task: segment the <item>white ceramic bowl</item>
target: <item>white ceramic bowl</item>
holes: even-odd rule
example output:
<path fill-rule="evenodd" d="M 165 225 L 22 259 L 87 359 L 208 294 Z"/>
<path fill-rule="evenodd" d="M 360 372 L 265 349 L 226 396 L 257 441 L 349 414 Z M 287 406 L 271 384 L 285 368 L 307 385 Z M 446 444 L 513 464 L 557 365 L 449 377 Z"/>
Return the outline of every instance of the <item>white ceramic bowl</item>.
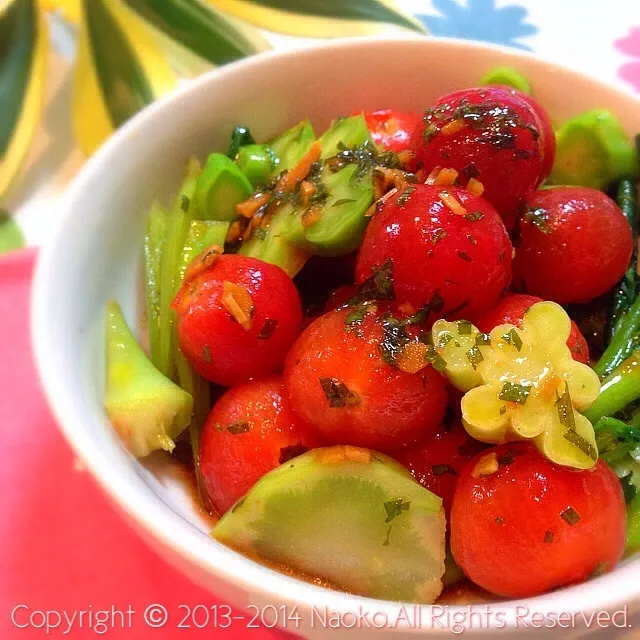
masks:
<path fill-rule="evenodd" d="M 377 624 L 389 617 L 387 628 L 379 632 L 390 636 L 421 631 L 400 622 L 395 629 L 389 628 L 399 613 L 398 605 L 329 591 L 273 571 L 251 561 L 211 539 L 187 496 L 161 474 L 157 477 L 127 454 L 110 426 L 102 407 L 104 377 L 103 320 L 106 301 L 115 296 L 122 304 L 131 323 L 137 318 L 139 271 L 146 212 L 154 199 L 167 199 L 179 184 L 185 159 L 193 152 L 204 159 L 210 151 L 226 149 L 233 125 L 248 124 L 258 139 L 266 139 L 307 116 L 320 132 L 335 116 L 363 108 L 367 110 L 391 107 L 419 111 L 443 93 L 477 84 L 487 70 L 500 63 L 514 66 L 528 77 L 538 97 L 558 123 L 589 108 L 607 107 L 614 111 L 630 134 L 640 131 L 640 103 L 634 98 L 587 77 L 512 50 L 460 41 L 411 37 L 336 41 L 301 51 L 265 54 L 207 74 L 147 109 L 124 126 L 90 159 L 70 190 L 53 235 L 40 254 L 33 295 L 33 337 L 37 363 L 48 399 L 62 430 L 84 465 L 143 535 L 173 564 L 235 606 L 298 605 L 301 622 L 287 625 L 290 630 L 310 636 L 329 633 L 312 611 L 379 612 Z M 640 607 L 640 558 L 626 560 L 612 573 L 580 585 L 519 603 L 510 602 L 493 605 L 493 612 L 513 630 L 527 632 L 516 619 L 522 605 L 546 615 L 553 612 L 612 611 L 626 605 Z M 448 620 L 427 607 L 423 609 L 422 630 L 438 636 L 451 634 L 440 626 Z M 448 622 L 468 620 L 468 607 L 451 607 Z"/>

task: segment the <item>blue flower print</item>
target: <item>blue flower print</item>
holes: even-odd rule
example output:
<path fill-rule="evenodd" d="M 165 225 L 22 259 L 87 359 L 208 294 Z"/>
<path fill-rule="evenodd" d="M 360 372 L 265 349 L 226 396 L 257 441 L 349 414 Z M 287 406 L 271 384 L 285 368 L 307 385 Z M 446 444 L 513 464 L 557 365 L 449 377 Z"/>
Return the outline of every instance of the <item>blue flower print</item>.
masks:
<path fill-rule="evenodd" d="M 506 45 L 523 49 L 532 49 L 517 40 L 523 37 L 532 35 L 538 32 L 538 27 L 526 22 L 528 12 L 524 7 L 513 5 L 497 8 L 495 0 L 432 0 L 432 7 L 439 12 L 440 16 L 428 15 L 416 16 L 423 22 L 433 35 L 455 37 Z"/>

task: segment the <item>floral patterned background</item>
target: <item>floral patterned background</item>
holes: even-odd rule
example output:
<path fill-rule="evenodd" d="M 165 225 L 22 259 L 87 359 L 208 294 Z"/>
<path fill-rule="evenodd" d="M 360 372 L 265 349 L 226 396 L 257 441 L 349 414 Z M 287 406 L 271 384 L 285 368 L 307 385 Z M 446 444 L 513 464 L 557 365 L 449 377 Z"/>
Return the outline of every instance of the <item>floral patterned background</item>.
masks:
<path fill-rule="evenodd" d="M 606 4 L 592 0 L 399 0 L 398 6 L 420 19 L 434 36 L 456 37 L 512 46 L 587 72 L 594 76 L 630 91 L 640 92 L 640 2 L 636 0 L 608 0 Z M 29 244 L 39 244 L 44 240 L 55 221 L 54 212 L 64 188 L 81 167 L 84 158 L 75 145 L 68 116 L 71 88 L 70 60 L 75 47 L 74 33 L 69 27 L 53 18 L 52 36 L 55 52 L 52 61 L 48 104 L 41 129 L 35 141 L 26 170 L 6 205 L 15 212 Z M 267 34 L 268 41 L 276 48 L 306 46 L 315 40 Z"/>

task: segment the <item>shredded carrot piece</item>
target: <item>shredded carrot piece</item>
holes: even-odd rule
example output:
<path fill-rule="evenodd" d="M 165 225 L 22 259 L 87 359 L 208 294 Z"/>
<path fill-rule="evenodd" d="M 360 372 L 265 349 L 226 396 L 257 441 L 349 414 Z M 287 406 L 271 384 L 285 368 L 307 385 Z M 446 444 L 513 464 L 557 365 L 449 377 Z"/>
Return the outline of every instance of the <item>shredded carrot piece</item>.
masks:
<path fill-rule="evenodd" d="M 315 224 L 320 220 L 322 211 L 322 206 L 316 205 L 311 207 L 303 213 L 301 220 L 302 225 L 305 229 L 309 228 Z"/>
<path fill-rule="evenodd" d="M 433 184 L 439 186 L 453 186 L 458 176 L 458 171 L 454 169 L 450 168 L 443 168 L 438 174 L 435 179 Z"/>
<path fill-rule="evenodd" d="M 481 182 L 474 178 L 470 178 L 467 185 L 467 190 L 473 194 L 479 197 L 484 193 L 484 186 Z"/>
<path fill-rule="evenodd" d="M 315 185 L 311 181 L 304 180 L 301 184 L 301 202 L 303 206 L 307 206 L 309 203 L 311 198 L 315 193 L 317 189 Z"/>
<path fill-rule="evenodd" d="M 482 457 L 475 466 L 472 472 L 472 477 L 476 478 L 489 476 L 498 471 L 499 465 L 496 453 L 492 452 Z"/>
<path fill-rule="evenodd" d="M 317 461 L 321 464 L 336 464 L 344 462 L 349 462 L 370 463 L 372 459 L 370 450 L 347 445 L 343 446 L 336 446 L 318 450 L 317 457 Z"/>
<path fill-rule="evenodd" d="M 399 307 L 400 312 L 408 316 L 415 315 L 416 311 L 415 307 L 409 303 L 404 302 L 406 303 L 402 303 Z"/>
<path fill-rule="evenodd" d="M 435 166 L 432 170 L 427 177 L 425 181 L 425 184 L 430 185 L 434 185 L 442 168 L 439 166 Z"/>
<path fill-rule="evenodd" d="M 187 282 L 193 279 L 211 267 L 223 253 L 223 248 L 217 245 L 212 245 L 206 249 L 192 260 L 185 270 L 184 281 Z"/>
<path fill-rule="evenodd" d="M 252 218 L 257 211 L 269 201 L 270 195 L 266 193 L 257 193 L 246 200 L 236 205 L 236 210 L 238 214 L 246 218 Z"/>
<path fill-rule="evenodd" d="M 365 217 L 372 217 L 376 212 L 382 208 L 391 197 L 398 193 L 398 190 L 394 188 L 379 199 L 375 202 L 371 206 L 365 213 Z"/>
<path fill-rule="evenodd" d="M 468 212 L 455 197 L 446 191 L 439 192 L 439 199 L 456 215 L 466 215 Z"/>
<path fill-rule="evenodd" d="M 421 342 L 416 341 L 407 344 L 400 355 L 398 356 L 396 364 L 399 370 L 409 373 L 415 373 L 426 367 L 427 363 L 426 357 L 427 353 L 427 345 Z"/>
<path fill-rule="evenodd" d="M 226 243 L 234 243 L 238 241 L 242 237 L 243 233 L 243 224 L 239 221 L 234 221 L 230 226 L 226 236 Z"/>
<path fill-rule="evenodd" d="M 282 176 L 276 188 L 277 191 L 288 192 L 293 191 L 297 185 L 307 177 L 313 164 L 319 160 L 322 152 L 320 141 L 316 141 L 312 145 L 308 152 L 303 157 L 293 168 Z"/>
<path fill-rule="evenodd" d="M 463 129 L 466 125 L 464 119 L 459 118 L 445 125 L 440 129 L 439 133 L 445 136 L 453 135 Z"/>
<path fill-rule="evenodd" d="M 413 153 L 409 150 L 403 150 L 396 155 L 401 166 L 406 167 L 411 161 L 413 157 Z"/>
<path fill-rule="evenodd" d="M 249 292 L 244 286 L 228 281 L 223 281 L 223 293 L 221 299 L 221 303 L 238 323 L 246 330 L 250 330 L 252 325 L 254 308 L 253 301 Z"/>

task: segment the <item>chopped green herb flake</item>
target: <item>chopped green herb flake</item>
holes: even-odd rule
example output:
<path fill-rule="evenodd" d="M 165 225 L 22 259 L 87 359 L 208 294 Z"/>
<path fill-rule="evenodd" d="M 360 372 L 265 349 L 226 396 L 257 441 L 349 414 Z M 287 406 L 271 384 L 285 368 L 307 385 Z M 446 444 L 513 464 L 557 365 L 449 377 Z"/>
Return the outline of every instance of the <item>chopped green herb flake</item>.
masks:
<path fill-rule="evenodd" d="M 359 404 L 360 400 L 357 394 L 348 389 L 345 383 L 335 378 L 329 378 L 325 377 L 319 379 L 320 384 L 329 402 L 330 408 L 342 408 L 348 406 L 354 406 Z"/>
<path fill-rule="evenodd" d="M 335 203 L 333 203 L 332 207 L 336 207 L 355 202 L 357 200 L 346 198 L 345 198 L 337 200 Z"/>
<path fill-rule="evenodd" d="M 467 262 L 472 262 L 472 259 L 467 252 L 462 251 L 458 251 L 457 254 L 460 258 Z"/>
<path fill-rule="evenodd" d="M 543 234 L 548 234 L 552 231 L 549 221 L 548 215 L 546 210 L 542 208 L 530 209 L 526 211 L 522 219 L 529 222 L 538 228 Z"/>
<path fill-rule="evenodd" d="M 433 245 L 437 245 L 440 241 L 447 237 L 447 233 L 443 228 L 439 228 L 435 230 L 431 233 L 430 241 Z"/>
<path fill-rule="evenodd" d="M 467 238 L 469 241 L 473 246 L 477 245 L 478 242 L 476 238 L 471 234 L 467 234 Z"/>
<path fill-rule="evenodd" d="M 515 461 L 515 455 L 512 451 L 508 451 L 497 457 L 497 459 L 499 466 L 507 466 L 511 464 Z"/>
<path fill-rule="evenodd" d="M 552 531 L 548 530 L 545 533 L 543 541 L 544 543 L 548 544 L 553 542 L 555 537 Z"/>
<path fill-rule="evenodd" d="M 499 525 L 500 525 L 504 524 L 505 520 L 504 517 L 499 516 L 495 518 L 495 523 Z"/>
<path fill-rule="evenodd" d="M 380 300 L 395 300 L 395 293 L 393 283 L 393 260 L 387 259 L 378 269 L 374 269 L 373 273 L 369 277 L 359 288 L 358 293 L 346 302 L 350 307 L 367 301 Z"/>
<path fill-rule="evenodd" d="M 575 416 L 568 386 L 565 383 L 565 389 L 562 395 L 557 395 L 556 404 L 560 423 L 568 430 L 575 433 Z"/>
<path fill-rule="evenodd" d="M 248 422 L 235 422 L 227 427 L 227 431 L 233 435 L 237 435 L 249 432 L 251 428 Z"/>
<path fill-rule="evenodd" d="M 503 401 L 516 403 L 521 405 L 525 404 L 530 393 L 530 387 L 516 383 L 506 381 L 503 386 L 498 396 Z"/>
<path fill-rule="evenodd" d="M 626 504 L 629 504 L 635 497 L 637 493 L 637 489 L 632 481 L 633 477 L 633 473 L 629 473 L 620 478 L 621 483 Z"/>
<path fill-rule="evenodd" d="M 266 318 L 264 324 L 257 337 L 259 341 L 260 340 L 266 340 L 270 339 L 273 335 L 278 325 L 278 320 L 274 319 Z"/>
<path fill-rule="evenodd" d="M 479 346 L 486 346 L 491 345 L 491 339 L 489 334 L 485 333 L 478 333 L 476 337 L 476 345 Z"/>
<path fill-rule="evenodd" d="M 447 365 L 445 360 L 439 355 L 433 346 L 430 346 L 427 350 L 425 357 L 426 360 L 436 371 L 441 372 L 445 371 Z"/>
<path fill-rule="evenodd" d="M 466 354 L 467 358 L 471 364 L 474 370 L 476 370 L 478 365 L 484 360 L 483 356 L 478 346 L 473 346 Z"/>
<path fill-rule="evenodd" d="M 395 365 L 398 357 L 403 351 L 406 345 L 409 341 L 409 336 L 403 322 L 389 314 L 384 317 L 382 322 L 383 332 L 382 342 L 380 344 L 380 350 L 382 358 L 386 364 Z"/>
<path fill-rule="evenodd" d="M 499 413 L 500 415 L 504 415 L 507 411 L 507 407 L 504 405 L 500 407 Z"/>
<path fill-rule="evenodd" d="M 472 325 L 470 321 L 464 320 L 460 320 L 456 322 L 458 329 L 459 335 L 470 335 L 472 331 Z"/>
<path fill-rule="evenodd" d="M 514 328 L 501 336 L 502 339 L 505 343 L 513 345 L 517 350 L 517 351 L 521 351 L 523 344 L 522 340 L 515 328 Z"/>
<path fill-rule="evenodd" d="M 368 312 L 370 307 L 367 303 L 363 303 L 353 311 L 347 314 L 344 321 L 346 325 L 351 327 L 354 325 L 360 325 L 363 321 Z"/>
<path fill-rule="evenodd" d="M 480 174 L 480 173 L 475 164 L 472 162 L 462 168 L 461 173 L 464 177 L 468 180 L 472 178 L 477 178 Z"/>
<path fill-rule="evenodd" d="M 476 222 L 481 220 L 485 217 L 484 216 L 481 212 L 477 211 L 466 214 L 464 216 L 468 221 L 472 222 Z"/>
<path fill-rule="evenodd" d="M 182 195 L 181 200 L 181 207 L 182 211 L 186 213 L 188 211 L 190 204 L 190 200 L 188 196 L 184 195 Z"/>
<path fill-rule="evenodd" d="M 434 476 L 442 476 L 446 474 L 457 476 L 457 472 L 454 468 L 447 464 L 439 464 L 431 466 L 431 470 Z"/>
<path fill-rule="evenodd" d="M 596 462 L 598 455 L 595 447 L 576 431 L 569 429 L 563 435 L 564 438 L 579 449 L 586 455 Z"/>
<path fill-rule="evenodd" d="M 444 348 L 452 339 L 453 341 L 453 337 L 451 334 L 447 333 L 442 333 L 438 338 L 438 348 Z"/>
<path fill-rule="evenodd" d="M 406 187 L 398 198 L 397 201 L 398 206 L 402 207 L 405 206 L 416 189 L 416 186 L 410 186 Z"/>
<path fill-rule="evenodd" d="M 403 511 L 408 511 L 410 507 L 410 501 L 405 502 L 402 498 L 398 498 L 398 499 L 390 501 L 384 503 L 384 507 L 386 514 L 385 524 L 390 522 L 397 517 L 400 516 Z"/>
<path fill-rule="evenodd" d="M 579 522 L 581 518 L 580 517 L 573 507 L 569 507 L 560 514 L 561 518 L 571 526 L 573 526 Z"/>

